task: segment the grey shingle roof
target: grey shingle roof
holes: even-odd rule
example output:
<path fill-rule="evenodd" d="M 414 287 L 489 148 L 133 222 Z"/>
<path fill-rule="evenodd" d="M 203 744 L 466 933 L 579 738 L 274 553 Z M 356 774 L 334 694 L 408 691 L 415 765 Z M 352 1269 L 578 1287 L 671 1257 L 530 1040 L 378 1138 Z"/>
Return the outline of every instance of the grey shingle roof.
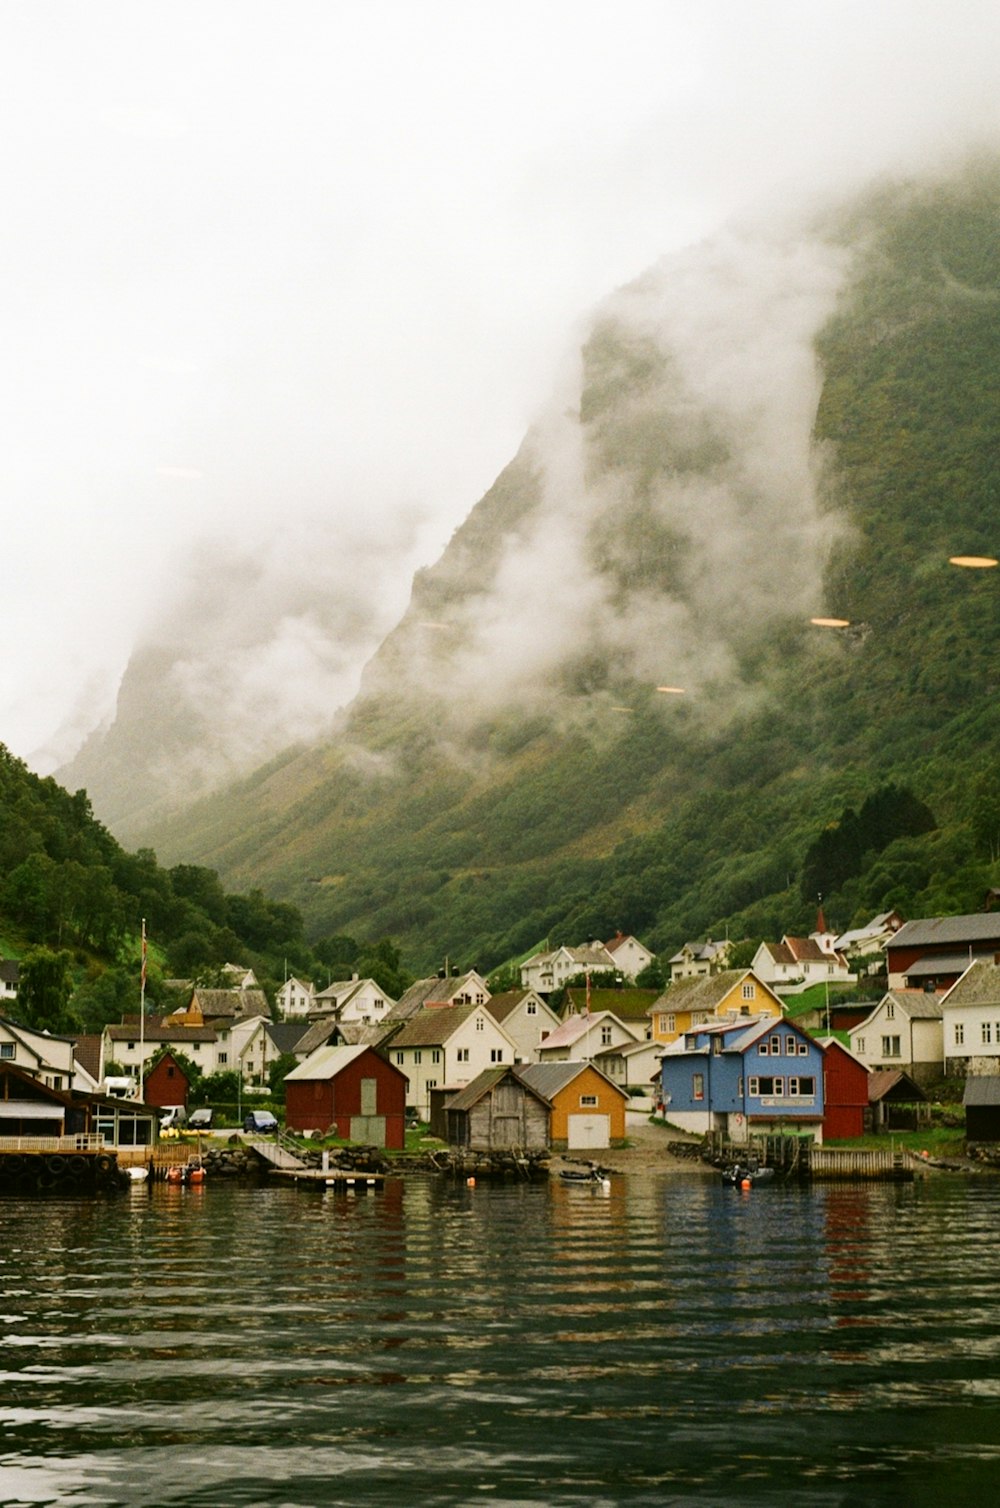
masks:
<path fill-rule="evenodd" d="M 947 1007 L 974 1005 L 990 1005 L 1000 1003 L 1000 967 L 990 959 L 977 959 L 966 970 L 942 999 L 943 1005 Z"/>
<path fill-rule="evenodd" d="M 430 1007 L 421 1009 L 406 1022 L 393 1039 L 393 1048 L 442 1046 L 465 1020 L 481 1007 L 474 1005 Z"/>
<path fill-rule="evenodd" d="M 963 1106 L 1000 1106 L 1000 1076 L 996 1075 L 970 1076 L 966 1081 L 963 1096 Z"/>
<path fill-rule="evenodd" d="M 904 923 L 887 946 L 892 949 L 916 946 L 941 945 L 996 940 L 1000 947 L 1000 914 L 994 912 L 914 920 Z"/>

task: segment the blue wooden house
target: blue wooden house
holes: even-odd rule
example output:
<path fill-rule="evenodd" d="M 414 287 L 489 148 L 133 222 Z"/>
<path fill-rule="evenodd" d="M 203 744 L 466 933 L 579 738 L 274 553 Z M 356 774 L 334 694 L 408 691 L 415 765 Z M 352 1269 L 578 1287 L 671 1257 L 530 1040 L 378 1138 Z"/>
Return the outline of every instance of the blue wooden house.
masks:
<path fill-rule="evenodd" d="M 823 1050 L 813 1038 L 790 1021 L 769 1017 L 701 1026 L 690 1031 L 666 1048 L 661 1059 L 661 1088 L 665 1119 L 683 1129 L 698 1133 L 721 1129 L 734 1141 L 745 1140 L 751 1131 L 781 1133 L 809 1131 L 821 1142 L 824 1109 Z"/>

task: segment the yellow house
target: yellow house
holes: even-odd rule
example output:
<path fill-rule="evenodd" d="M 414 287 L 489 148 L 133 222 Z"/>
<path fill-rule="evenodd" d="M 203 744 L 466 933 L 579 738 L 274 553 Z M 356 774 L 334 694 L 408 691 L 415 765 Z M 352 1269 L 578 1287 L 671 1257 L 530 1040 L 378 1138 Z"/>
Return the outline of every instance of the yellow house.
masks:
<path fill-rule="evenodd" d="M 525 1082 L 548 1101 L 551 1107 L 550 1126 L 550 1144 L 554 1151 L 606 1148 L 624 1145 L 626 1135 L 626 1108 L 629 1096 L 589 1061 L 558 1060 L 519 1067 L 518 1073 Z"/>
<path fill-rule="evenodd" d="M 712 1022 L 765 1015 L 779 1018 L 785 1013 L 781 998 L 750 969 L 724 970 L 716 975 L 683 978 L 673 982 L 649 1009 L 653 1041 L 668 1044 L 692 1029 Z"/>

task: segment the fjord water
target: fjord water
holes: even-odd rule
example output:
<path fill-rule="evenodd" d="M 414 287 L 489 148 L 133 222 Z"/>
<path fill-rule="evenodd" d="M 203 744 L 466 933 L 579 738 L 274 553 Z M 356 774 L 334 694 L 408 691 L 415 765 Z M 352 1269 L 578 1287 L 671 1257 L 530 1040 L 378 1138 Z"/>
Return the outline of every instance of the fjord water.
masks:
<path fill-rule="evenodd" d="M 952 1504 L 991 1499 L 1000 1466 L 1000 1180 L 963 1178 L 901 1185 L 768 1187 L 741 1194 L 704 1175 L 617 1175 L 609 1191 L 551 1183 L 468 1186 L 416 1176 L 361 1195 L 218 1183 L 199 1189 L 142 1186 L 114 1200 L 10 1200 L 0 1204 L 0 1503 L 112 1505 L 527 1504 Z"/>

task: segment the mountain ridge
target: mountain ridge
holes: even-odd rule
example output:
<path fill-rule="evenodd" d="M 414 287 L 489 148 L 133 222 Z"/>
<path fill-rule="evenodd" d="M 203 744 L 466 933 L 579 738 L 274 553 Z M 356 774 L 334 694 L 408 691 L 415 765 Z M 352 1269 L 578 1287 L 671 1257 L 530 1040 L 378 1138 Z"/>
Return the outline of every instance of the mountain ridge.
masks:
<path fill-rule="evenodd" d="M 805 853 L 821 828 L 884 785 L 907 784 L 935 813 L 933 831 L 902 835 L 832 895 L 844 927 L 863 911 L 949 900 L 962 910 L 991 875 L 980 837 L 994 762 L 991 645 L 997 626 L 996 586 L 988 574 L 961 574 L 947 562 L 953 553 L 993 553 L 998 523 L 997 397 L 1000 355 L 997 168 L 981 161 L 949 180 L 880 187 L 848 205 L 794 226 L 728 228 L 717 240 L 658 266 L 607 301 L 581 347 L 577 390 L 559 395 L 433 566 L 416 575 L 409 608 L 366 666 L 359 693 L 325 741 L 289 753 L 184 811 L 123 827 L 170 858 L 218 866 L 228 883 L 260 883 L 303 909 L 312 929 L 395 936 L 420 964 L 462 947 L 486 968 L 544 936 L 643 931 L 661 946 L 727 922 L 742 932 L 803 923 L 812 904 L 798 885 Z M 817 629 L 808 620 L 823 613 L 851 620 L 843 631 Z"/>

